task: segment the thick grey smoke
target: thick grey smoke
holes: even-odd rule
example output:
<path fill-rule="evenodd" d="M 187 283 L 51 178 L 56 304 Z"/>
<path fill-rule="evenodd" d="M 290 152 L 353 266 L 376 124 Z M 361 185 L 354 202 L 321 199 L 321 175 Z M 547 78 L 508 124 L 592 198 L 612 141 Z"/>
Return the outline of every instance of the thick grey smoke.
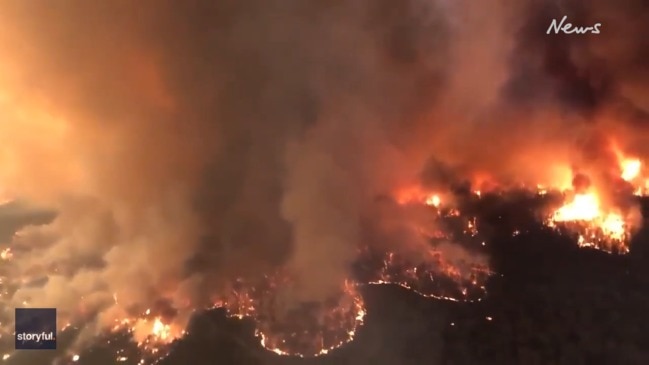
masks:
<path fill-rule="evenodd" d="M 161 300 L 179 311 L 204 303 L 235 277 L 259 277 L 285 263 L 297 279 L 296 299 L 317 301 L 338 290 L 360 243 L 362 218 L 368 214 L 373 196 L 388 191 L 398 180 L 416 172 L 416 164 L 407 167 L 399 145 L 407 146 L 411 126 L 443 81 L 448 53 L 447 25 L 433 4 L 354 3 L 292 2 L 230 2 L 191 4 L 114 2 L 109 4 L 90 3 L 6 4 L 2 8 L 3 98 L 3 157 L 12 168 L 2 172 L 3 182 L 13 194 L 57 210 L 58 216 L 51 224 L 24 229 L 17 241 L 25 250 L 15 257 L 17 275 L 32 280 L 49 279 L 43 288 L 21 288 L 14 296 L 15 301 L 61 308 L 65 312 L 99 313 L 103 323 L 147 309 Z"/>
<path fill-rule="evenodd" d="M 487 171 L 499 176 L 539 178 L 552 173 L 547 149 L 555 151 L 557 160 L 571 159 L 580 138 L 608 127 L 641 153 L 640 134 L 631 135 L 616 120 L 641 123 L 645 110 L 641 57 L 635 55 L 646 36 L 645 22 L 623 23 L 625 14 L 636 10 L 630 1 L 610 10 L 605 2 L 586 5 L 564 0 L 565 7 L 503 1 L 292 1 L 146 2 L 5 2 L 0 7 L 0 182 L 11 193 L 59 212 L 52 224 L 26 229 L 19 241 L 25 251 L 16 257 L 18 276 L 50 278 L 43 288 L 18 290 L 14 300 L 61 308 L 91 316 L 98 312 L 105 323 L 163 302 L 181 312 L 203 304 L 236 277 L 257 278 L 285 264 L 298 280 L 294 298 L 319 301 L 339 289 L 362 242 L 364 221 L 380 220 L 369 226 L 380 227 L 385 212 L 375 213 L 375 197 L 417 180 L 432 156 L 468 174 Z M 546 36 L 550 20 L 565 13 L 580 22 L 600 21 L 604 24 L 602 36 Z M 537 165 L 542 155 L 550 167 Z"/>

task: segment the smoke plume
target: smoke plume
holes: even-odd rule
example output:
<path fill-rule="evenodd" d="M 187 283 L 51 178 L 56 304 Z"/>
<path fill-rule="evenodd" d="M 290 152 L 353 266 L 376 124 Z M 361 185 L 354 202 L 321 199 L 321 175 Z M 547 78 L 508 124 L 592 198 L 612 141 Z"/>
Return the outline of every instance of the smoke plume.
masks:
<path fill-rule="evenodd" d="M 101 324 L 158 305 L 181 313 L 205 304 L 238 277 L 257 279 L 283 265 L 298 281 L 290 297 L 297 301 L 320 301 L 337 291 L 370 228 L 388 232 L 406 231 L 410 214 L 391 214 L 376 206 L 376 197 L 409 183 L 444 184 L 486 173 L 501 181 L 553 179 L 564 162 L 577 163 L 606 153 L 611 138 L 631 152 L 646 156 L 647 97 L 645 88 L 648 15 L 635 1 L 558 2 L 466 1 L 224 1 L 212 2 L 130 1 L 6 2 L 0 5 L 0 181 L 5 193 L 58 213 L 52 223 L 22 230 L 15 276 L 47 280 L 42 287 L 22 287 L 11 299 L 99 318 Z M 601 35 L 546 35 L 551 19 L 566 16 L 575 24 L 603 23 Z M 391 246 L 407 245 L 408 234 L 390 234 Z M 604 135 L 603 143 L 584 143 L 599 135 Z"/>

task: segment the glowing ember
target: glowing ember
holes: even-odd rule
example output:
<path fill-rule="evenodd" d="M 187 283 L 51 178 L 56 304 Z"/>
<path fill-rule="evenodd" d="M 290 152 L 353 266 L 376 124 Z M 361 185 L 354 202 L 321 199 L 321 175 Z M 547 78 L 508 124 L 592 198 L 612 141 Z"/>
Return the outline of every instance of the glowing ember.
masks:
<path fill-rule="evenodd" d="M 645 196 L 649 195 L 649 179 L 647 180 L 645 180 L 644 183 L 639 186 L 636 186 L 634 191 L 634 195 L 637 196 Z"/>
<path fill-rule="evenodd" d="M 428 197 L 425 202 L 428 205 L 439 207 L 441 203 L 440 197 L 437 195 L 433 195 L 429 197 Z"/>
<path fill-rule="evenodd" d="M 548 189 L 543 185 L 539 184 L 537 184 L 537 194 L 541 196 L 545 196 L 548 193 Z"/>
<path fill-rule="evenodd" d="M 4 260 L 8 260 L 11 259 L 12 255 L 11 249 L 9 248 L 7 248 L 0 251 L 0 259 Z"/>
<path fill-rule="evenodd" d="M 479 233 L 477 227 L 476 218 L 472 218 L 468 220 L 467 225 L 463 232 L 463 233 L 472 237 L 476 237 Z"/>

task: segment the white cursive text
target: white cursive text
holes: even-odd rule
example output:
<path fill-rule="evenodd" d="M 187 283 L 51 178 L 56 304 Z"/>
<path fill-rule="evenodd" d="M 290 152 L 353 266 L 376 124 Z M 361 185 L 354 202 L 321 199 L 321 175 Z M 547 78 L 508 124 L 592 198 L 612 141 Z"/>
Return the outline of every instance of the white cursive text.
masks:
<path fill-rule="evenodd" d="M 592 34 L 600 34 L 601 23 L 597 23 L 592 26 L 586 27 L 575 27 L 570 23 L 565 23 L 567 16 L 564 16 L 559 23 L 557 19 L 553 19 L 548 29 L 547 30 L 546 34 L 551 34 L 552 31 L 554 34 L 558 34 L 561 32 L 565 34 L 585 34 L 590 32 Z"/>

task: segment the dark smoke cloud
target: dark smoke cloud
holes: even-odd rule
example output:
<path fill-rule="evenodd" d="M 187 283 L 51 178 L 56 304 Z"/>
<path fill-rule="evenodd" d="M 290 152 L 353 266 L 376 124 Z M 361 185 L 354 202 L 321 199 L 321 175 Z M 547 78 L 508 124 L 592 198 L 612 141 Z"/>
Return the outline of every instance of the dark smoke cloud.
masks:
<path fill-rule="evenodd" d="M 291 296 L 300 300 L 321 300 L 337 290 L 366 234 L 362 227 L 380 227 L 387 213 L 375 206 L 375 197 L 407 183 L 440 184 L 459 176 L 488 172 L 504 179 L 541 179 L 555 174 L 556 165 L 582 152 L 577 142 L 600 130 L 613 131 L 637 153 L 648 152 L 642 145 L 646 121 L 645 75 L 646 15 L 635 2 L 610 3 L 482 1 L 378 1 L 267 1 L 11 2 L 0 6 L 0 108 L 3 161 L 2 181 L 13 194 L 57 209 L 60 215 L 52 224 L 26 230 L 23 240 L 38 240 L 31 253 L 18 258 L 20 275 L 50 277 L 43 290 L 20 290 L 14 299 L 74 310 L 81 299 L 107 322 L 131 310 L 141 310 L 160 297 L 181 311 L 208 299 L 237 277 L 258 277 L 285 263 L 299 281 Z M 574 23 L 602 22 L 601 36 L 557 36 L 544 34 L 552 18 L 574 17 Z M 389 221 L 389 232 L 409 231 L 396 213 Z M 394 234 L 392 245 L 409 236 Z"/>

